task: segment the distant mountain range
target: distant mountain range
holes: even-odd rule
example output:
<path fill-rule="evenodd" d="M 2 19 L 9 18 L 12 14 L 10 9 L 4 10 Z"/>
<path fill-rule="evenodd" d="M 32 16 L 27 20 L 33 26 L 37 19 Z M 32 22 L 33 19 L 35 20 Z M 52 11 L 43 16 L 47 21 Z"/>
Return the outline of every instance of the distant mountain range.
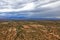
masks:
<path fill-rule="evenodd" d="M 11 17 L 7 18 L 3 17 L 5 18 L 0 18 L 0 20 L 4 21 L 7 20 L 7 21 L 12 20 L 60 20 L 60 18 L 32 18 L 20 17 Z"/>

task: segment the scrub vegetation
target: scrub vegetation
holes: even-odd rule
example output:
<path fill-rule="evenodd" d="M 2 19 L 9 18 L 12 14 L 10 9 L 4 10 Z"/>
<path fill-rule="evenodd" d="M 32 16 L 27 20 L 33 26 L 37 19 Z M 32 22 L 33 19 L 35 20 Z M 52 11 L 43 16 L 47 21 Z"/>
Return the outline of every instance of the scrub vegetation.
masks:
<path fill-rule="evenodd" d="M 45 20 L 47 21 L 1 21 L 0 24 L 0 40 L 60 40 L 60 21 L 51 21 Z"/>

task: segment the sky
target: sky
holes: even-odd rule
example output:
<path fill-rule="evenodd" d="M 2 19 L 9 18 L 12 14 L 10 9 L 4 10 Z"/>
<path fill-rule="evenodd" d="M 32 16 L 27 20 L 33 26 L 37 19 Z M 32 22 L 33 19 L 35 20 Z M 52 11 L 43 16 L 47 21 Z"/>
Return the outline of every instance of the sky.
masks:
<path fill-rule="evenodd" d="M 7 19 L 12 18 L 12 19 L 15 18 L 24 18 L 28 19 L 29 18 L 60 18 L 60 1 L 58 0 L 0 0 L 0 18 L 9 18 Z"/>

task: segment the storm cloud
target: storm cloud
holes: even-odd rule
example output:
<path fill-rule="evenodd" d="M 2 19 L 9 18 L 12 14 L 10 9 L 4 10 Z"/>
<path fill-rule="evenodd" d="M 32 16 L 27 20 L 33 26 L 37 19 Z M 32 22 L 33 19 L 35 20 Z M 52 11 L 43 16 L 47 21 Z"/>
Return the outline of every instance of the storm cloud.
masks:
<path fill-rule="evenodd" d="M 5 0 L 0 0 L 0 17 L 8 17 L 6 18 L 12 17 L 21 17 L 32 18 L 30 17 L 35 18 L 39 18 L 43 17 L 48 18 L 60 18 L 60 1 L 58 0 L 7 0 L 9 1 Z M 13 15 L 14 15 L 15 16 L 13 16 Z"/>

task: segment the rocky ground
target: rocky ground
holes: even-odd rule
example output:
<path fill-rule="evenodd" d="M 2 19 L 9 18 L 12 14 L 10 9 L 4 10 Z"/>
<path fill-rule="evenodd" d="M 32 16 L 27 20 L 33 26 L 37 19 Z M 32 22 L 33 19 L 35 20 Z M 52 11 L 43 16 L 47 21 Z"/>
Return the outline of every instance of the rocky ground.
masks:
<path fill-rule="evenodd" d="M 5 22 L 1 21 L 0 24 L 0 40 L 60 40 L 60 21 L 3 21 Z"/>

